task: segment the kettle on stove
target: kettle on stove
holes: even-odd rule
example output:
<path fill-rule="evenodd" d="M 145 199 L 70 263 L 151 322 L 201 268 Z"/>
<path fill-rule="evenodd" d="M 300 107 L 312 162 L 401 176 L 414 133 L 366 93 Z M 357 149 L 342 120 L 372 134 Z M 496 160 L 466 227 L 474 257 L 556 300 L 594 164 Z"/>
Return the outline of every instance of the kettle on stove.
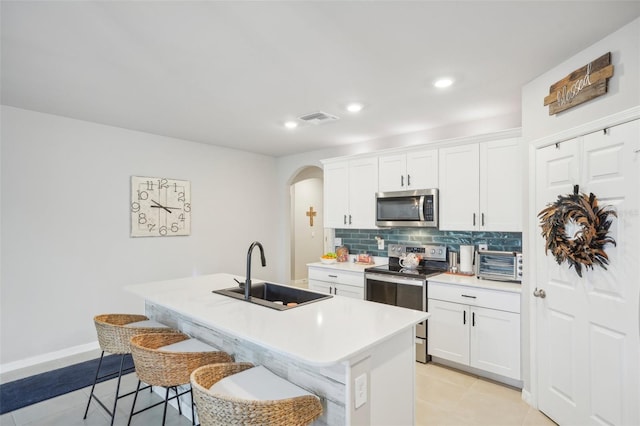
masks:
<path fill-rule="evenodd" d="M 399 261 L 400 265 L 404 268 L 410 269 L 414 269 L 417 268 L 420 262 L 420 257 L 413 253 L 408 253 L 400 258 Z"/>

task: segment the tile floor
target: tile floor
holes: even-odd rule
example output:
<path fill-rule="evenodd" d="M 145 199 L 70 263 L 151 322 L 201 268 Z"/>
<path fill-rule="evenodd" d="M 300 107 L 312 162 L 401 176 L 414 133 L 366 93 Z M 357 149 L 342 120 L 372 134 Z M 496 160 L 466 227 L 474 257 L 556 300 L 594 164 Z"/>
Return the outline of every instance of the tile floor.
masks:
<path fill-rule="evenodd" d="M 518 390 L 431 363 L 429 364 L 417 364 L 417 426 L 435 425 L 476 426 L 480 425 L 495 426 L 501 425 L 550 426 L 556 425 L 540 412 L 524 403 Z M 0 419 L 0 426 L 74 426 L 79 425 L 108 426 L 110 421 L 106 413 L 93 401 L 86 420 L 82 419 L 90 390 L 89 387 L 2 415 Z M 157 407 L 133 418 L 132 425 L 160 425 L 162 416 L 162 409 Z M 132 396 L 119 400 L 115 425 L 126 425 L 132 400 Z M 96 388 L 101 400 L 113 402 L 115 381 L 100 383 Z M 192 423 L 184 417 L 179 416 L 176 410 L 169 408 L 167 418 L 167 426 L 188 426 Z M 14 372 L 3 375 L 2 383 L 41 372 L 43 366 L 26 371 Z M 134 373 L 123 378 L 124 390 L 133 390 L 138 382 Z M 145 406 L 152 401 L 159 401 L 160 397 L 147 391 L 139 399 L 141 406 Z M 68 359 L 66 363 L 81 362 L 90 357 Z M 59 363 L 48 368 L 57 368 L 65 364 Z"/>

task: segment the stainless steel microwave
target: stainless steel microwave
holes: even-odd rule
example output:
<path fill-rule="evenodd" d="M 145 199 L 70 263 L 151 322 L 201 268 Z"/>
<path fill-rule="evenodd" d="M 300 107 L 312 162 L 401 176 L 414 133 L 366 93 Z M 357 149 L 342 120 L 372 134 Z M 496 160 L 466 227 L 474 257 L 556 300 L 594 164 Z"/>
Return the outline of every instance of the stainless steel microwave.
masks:
<path fill-rule="evenodd" d="M 479 250 L 476 254 L 476 270 L 478 278 L 493 280 L 521 282 L 523 275 L 523 262 L 522 253 L 516 252 Z"/>
<path fill-rule="evenodd" d="M 419 190 L 384 192 L 376 192 L 376 225 L 382 227 L 438 227 L 438 189 L 424 189 Z"/>

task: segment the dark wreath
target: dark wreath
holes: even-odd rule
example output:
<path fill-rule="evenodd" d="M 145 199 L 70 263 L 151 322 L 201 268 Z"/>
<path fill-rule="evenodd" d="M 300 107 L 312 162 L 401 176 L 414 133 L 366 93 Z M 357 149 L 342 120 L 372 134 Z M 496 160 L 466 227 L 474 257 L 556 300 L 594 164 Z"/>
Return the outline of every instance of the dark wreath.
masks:
<path fill-rule="evenodd" d="M 559 265 L 567 260 L 570 268 L 574 267 L 577 274 L 582 278 L 582 266 L 593 269 L 595 264 L 605 269 L 609 262 L 608 256 L 604 250 L 605 245 L 609 243 L 616 245 L 615 239 L 607 235 L 612 222 L 608 215 L 617 216 L 616 212 L 608 207 L 599 207 L 596 196 L 591 192 L 588 197 L 585 193 L 579 193 L 577 184 L 572 195 L 558 196 L 558 200 L 554 203 L 549 205 L 539 213 L 541 232 L 546 241 L 545 246 L 545 255 L 550 251 Z M 569 222 L 574 222 L 579 228 L 573 236 L 568 236 L 565 227 Z"/>

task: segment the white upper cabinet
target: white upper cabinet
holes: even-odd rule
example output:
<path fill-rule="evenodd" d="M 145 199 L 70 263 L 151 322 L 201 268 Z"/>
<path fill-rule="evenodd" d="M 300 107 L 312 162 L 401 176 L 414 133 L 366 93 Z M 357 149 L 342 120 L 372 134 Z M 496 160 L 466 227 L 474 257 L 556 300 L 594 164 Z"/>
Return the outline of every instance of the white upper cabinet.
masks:
<path fill-rule="evenodd" d="M 480 230 L 508 232 L 522 232 L 522 171 L 524 167 L 521 154 L 522 144 L 521 139 L 511 139 L 502 141 L 488 142 L 480 144 Z"/>
<path fill-rule="evenodd" d="M 519 138 L 507 139 L 439 149 L 440 230 L 477 230 L 511 232 L 522 232 L 521 215 L 521 179 L 522 175 L 521 142 Z"/>
<path fill-rule="evenodd" d="M 324 166 L 324 216 L 326 228 L 355 228 L 366 229 L 375 228 L 375 194 L 378 190 L 378 164 L 376 156 L 332 162 L 327 162 Z"/>
<path fill-rule="evenodd" d="M 349 210 L 348 161 L 341 161 L 343 162 L 330 163 L 324 164 L 324 184 L 323 188 L 324 194 L 324 228 L 342 228 L 346 226 L 343 223 L 343 215 L 346 224 L 346 215 Z"/>
<path fill-rule="evenodd" d="M 431 149 L 429 150 L 413 151 L 405 153 L 380 156 L 378 161 L 379 167 L 379 182 L 378 186 L 380 192 L 393 191 L 434 188 L 438 187 L 438 149 Z"/>
<path fill-rule="evenodd" d="M 439 218 L 440 222 L 439 229 L 444 230 L 473 230 L 478 229 L 479 189 L 479 143 L 440 149 L 439 154 L 440 185 L 439 190 Z"/>

